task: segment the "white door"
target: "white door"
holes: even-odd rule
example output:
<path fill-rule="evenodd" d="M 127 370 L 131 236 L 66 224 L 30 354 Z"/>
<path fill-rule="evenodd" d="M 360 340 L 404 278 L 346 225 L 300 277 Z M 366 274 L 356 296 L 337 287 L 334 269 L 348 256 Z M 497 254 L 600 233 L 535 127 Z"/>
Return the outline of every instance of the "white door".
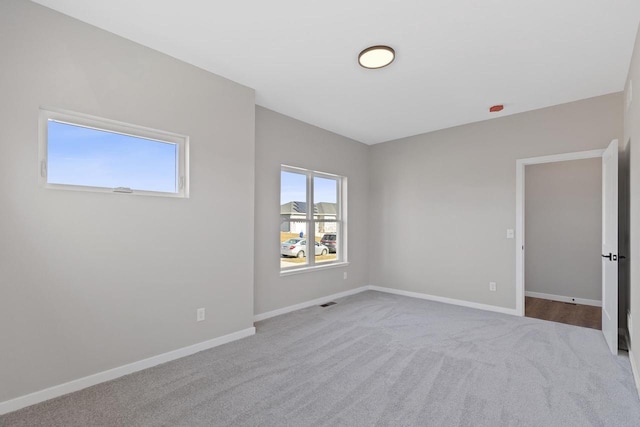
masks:
<path fill-rule="evenodd" d="M 603 190 L 602 199 L 603 204 L 602 219 L 602 330 L 608 345 L 612 353 L 617 354 L 618 344 L 618 227 L 618 141 L 614 139 L 603 154 L 602 163 Z"/>

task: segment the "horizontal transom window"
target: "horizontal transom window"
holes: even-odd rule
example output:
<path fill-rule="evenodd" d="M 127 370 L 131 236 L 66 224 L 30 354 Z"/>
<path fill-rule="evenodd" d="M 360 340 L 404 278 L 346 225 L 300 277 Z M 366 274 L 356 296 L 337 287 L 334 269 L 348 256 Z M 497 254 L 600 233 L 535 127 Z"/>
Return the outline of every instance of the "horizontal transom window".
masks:
<path fill-rule="evenodd" d="M 120 193 L 160 195 L 176 197 L 188 197 L 187 180 L 187 150 L 188 138 L 184 136 L 76 113 L 62 112 L 41 109 L 40 125 L 41 129 L 40 144 L 40 172 L 44 185 L 49 188 L 71 189 Z"/>

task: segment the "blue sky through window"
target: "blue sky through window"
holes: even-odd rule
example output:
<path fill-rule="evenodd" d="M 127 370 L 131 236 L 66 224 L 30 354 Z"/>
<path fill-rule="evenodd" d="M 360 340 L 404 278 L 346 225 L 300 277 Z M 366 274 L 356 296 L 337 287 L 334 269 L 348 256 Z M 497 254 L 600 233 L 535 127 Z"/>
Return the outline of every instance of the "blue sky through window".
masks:
<path fill-rule="evenodd" d="M 302 174 L 291 172 L 281 171 L 281 205 L 293 201 L 306 202 L 306 176 Z M 334 179 L 330 179 L 318 177 L 314 177 L 314 203 L 325 202 L 337 203 L 337 181 Z"/>
<path fill-rule="evenodd" d="M 337 181 L 333 179 L 330 179 L 318 177 L 314 177 L 314 203 L 327 202 L 333 203 L 337 203 Z"/>
<path fill-rule="evenodd" d="M 140 190 L 174 193 L 178 191 L 176 181 L 178 148 L 177 144 L 152 140 L 57 122 L 48 120 L 47 162 L 47 183 L 113 188 L 124 187 Z"/>
<path fill-rule="evenodd" d="M 295 201 L 306 202 L 306 176 L 301 174 L 283 171 L 281 173 L 281 205 L 290 202 Z"/>

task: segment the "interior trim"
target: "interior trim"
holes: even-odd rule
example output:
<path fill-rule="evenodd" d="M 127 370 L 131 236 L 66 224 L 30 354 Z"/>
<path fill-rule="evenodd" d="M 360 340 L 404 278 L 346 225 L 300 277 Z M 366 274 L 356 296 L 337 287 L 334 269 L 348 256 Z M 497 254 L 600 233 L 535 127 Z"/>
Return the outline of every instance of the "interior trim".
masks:
<path fill-rule="evenodd" d="M 257 322 L 288 313 L 313 306 L 323 304 L 332 300 L 352 295 L 369 290 L 369 286 L 363 286 L 357 288 L 338 293 L 323 297 L 317 298 L 312 300 L 289 306 L 256 315 L 254 315 L 254 322 Z"/>
<path fill-rule="evenodd" d="M 525 296 L 544 299 L 562 302 L 565 302 L 591 306 L 602 307 L 602 300 L 596 300 L 570 297 L 558 295 L 537 292 L 525 291 Z"/>
<path fill-rule="evenodd" d="M 371 290 L 410 297 L 415 298 L 428 300 L 477 309 L 512 315 L 518 315 L 516 309 L 467 301 L 449 298 L 414 292 L 370 285 L 369 288 Z"/>
<path fill-rule="evenodd" d="M 158 355 L 138 361 L 54 386 L 0 403 L 0 415 L 15 411 L 20 409 L 101 383 L 108 381 L 139 371 L 190 355 L 250 336 L 255 335 L 255 328 L 251 327 L 236 332 Z"/>
<path fill-rule="evenodd" d="M 516 159 L 516 228 L 515 232 L 516 242 L 514 249 L 515 253 L 516 287 L 516 311 L 518 316 L 524 316 L 525 281 L 524 272 L 525 265 L 524 264 L 524 229 L 525 221 L 524 217 L 525 195 L 525 166 L 527 165 L 593 158 L 602 157 L 605 151 L 604 149 L 597 149 L 595 150 L 558 154 L 520 159 Z"/>
<path fill-rule="evenodd" d="M 632 373 L 638 393 L 638 394 L 640 398 L 640 373 L 634 361 L 634 355 L 631 349 L 630 343 L 628 341 L 628 345 L 629 351 L 628 353 L 631 366 Z"/>

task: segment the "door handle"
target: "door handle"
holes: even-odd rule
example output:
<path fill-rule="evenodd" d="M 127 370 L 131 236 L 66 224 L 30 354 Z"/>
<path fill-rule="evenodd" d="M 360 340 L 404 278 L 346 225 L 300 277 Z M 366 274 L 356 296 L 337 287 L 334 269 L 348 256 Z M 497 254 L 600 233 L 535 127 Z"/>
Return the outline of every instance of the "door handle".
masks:
<path fill-rule="evenodd" d="M 600 255 L 604 258 L 608 258 L 611 261 L 617 261 L 617 255 L 610 253 L 607 255 Z"/>

